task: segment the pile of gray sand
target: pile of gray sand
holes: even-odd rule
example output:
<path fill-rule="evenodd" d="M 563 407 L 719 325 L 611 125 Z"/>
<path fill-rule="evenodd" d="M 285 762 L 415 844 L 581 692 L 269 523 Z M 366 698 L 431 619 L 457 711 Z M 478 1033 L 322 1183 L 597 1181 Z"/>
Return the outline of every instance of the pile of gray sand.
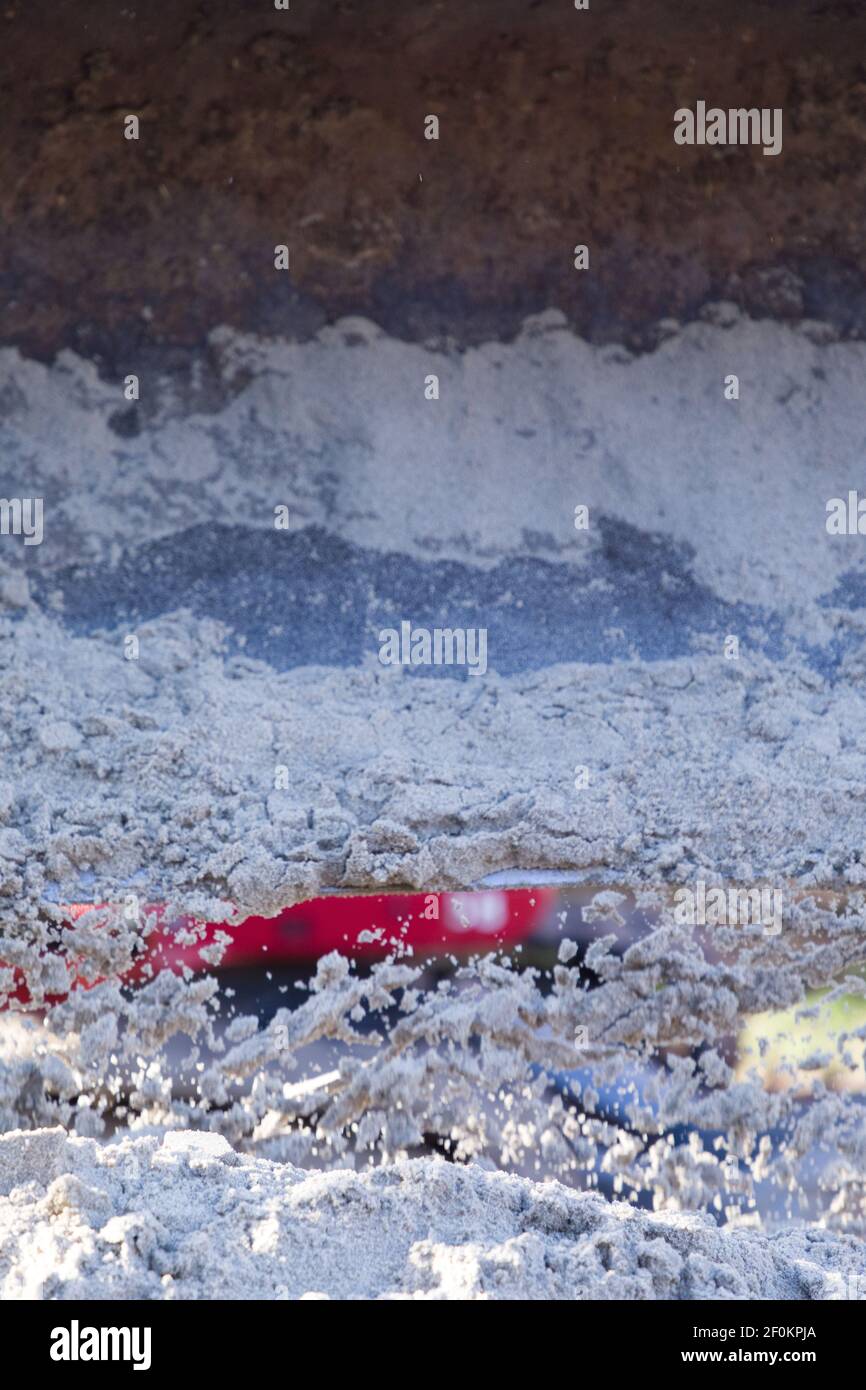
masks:
<path fill-rule="evenodd" d="M 719 1229 L 703 1215 L 656 1216 L 586 1193 L 437 1159 L 405 1161 L 360 1174 L 347 1170 L 315 1173 L 238 1154 L 220 1136 L 178 1132 L 102 1146 L 55 1129 L 6 1134 L 0 1142 L 0 1297 L 7 1299 L 395 1298 L 620 1299 L 839 1299 L 866 1285 L 866 1253 L 860 1240 L 815 1229 L 767 1235 L 748 1228 Z"/>

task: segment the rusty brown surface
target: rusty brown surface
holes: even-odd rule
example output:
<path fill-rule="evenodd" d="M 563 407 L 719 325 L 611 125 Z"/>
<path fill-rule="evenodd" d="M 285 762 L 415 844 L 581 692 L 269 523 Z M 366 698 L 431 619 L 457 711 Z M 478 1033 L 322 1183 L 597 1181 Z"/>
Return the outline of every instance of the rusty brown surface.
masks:
<path fill-rule="evenodd" d="M 728 0 L 725 6 L 619 0 L 578 13 L 567 0 L 489 0 L 444 4 L 407 0 L 294 0 L 287 14 L 266 0 L 160 4 L 136 0 L 57 0 L 49 5 L 7 0 L 0 12 L 0 340 L 44 357 L 66 344 L 108 358 L 127 345 L 189 348 L 216 325 L 303 335 L 339 314 L 361 313 L 405 337 L 453 336 L 458 342 L 514 332 L 525 313 L 557 306 L 584 335 L 638 342 L 660 316 L 690 317 L 709 297 L 734 297 L 754 313 L 826 315 L 851 332 L 866 327 L 866 5 Z M 783 153 L 770 159 L 754 148 L 681 148 L 673 142 L 673 112 L 701 98 L 719 106 L 782 106 L 785 116 Z M 591 246 L 591 272 L 574 271 L 571 248 L 580 241 Z M 291 247 L 291 273 L 273 270 L 273 247 Z M 141 117 L 140 141 L 122 138 L 126 113 Z M 422 137 L 427 113 L 441 118 L 439 142 Z"/>

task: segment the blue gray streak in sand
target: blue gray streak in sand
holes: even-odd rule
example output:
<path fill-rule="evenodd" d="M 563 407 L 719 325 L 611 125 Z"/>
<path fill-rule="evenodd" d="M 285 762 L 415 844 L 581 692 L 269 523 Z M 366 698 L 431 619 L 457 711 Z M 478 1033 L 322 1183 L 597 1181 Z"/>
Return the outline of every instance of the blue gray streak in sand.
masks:
<path fill-rule="evenodd" d="M 409 618 L 414 625 L 487 628 L 489 666 L 505 677 L 563 662 L 603 663 L 618 659 L 665 660 L 690 654 L 698 641 L 735 634 L 773 659 L 793 648 L 779 617 L 753 604 L 725 602 L 694 578 L 690 548 L 608 517 L 596 518 L 602 544 L 582 565 L 528 556 L 501 561 L 493 568 L 364 549 L 317 526 L 287 533 L 221 525 L 199 526 L 124 552 L 117 565 L 70 566 L 33 580 L 35 596 L 61 590 L 64 622 L 77 635 L 143 622 L 183 608 L 226 624 L 245 653 L 283 672 L 304 665 L 357 666 L 378 649 L 378 630 Z M 421 667 L 410 673 L 465 678 L 466 669 Z M 829 675 L 825 657 L 811 650 L 811 661 Z"/>

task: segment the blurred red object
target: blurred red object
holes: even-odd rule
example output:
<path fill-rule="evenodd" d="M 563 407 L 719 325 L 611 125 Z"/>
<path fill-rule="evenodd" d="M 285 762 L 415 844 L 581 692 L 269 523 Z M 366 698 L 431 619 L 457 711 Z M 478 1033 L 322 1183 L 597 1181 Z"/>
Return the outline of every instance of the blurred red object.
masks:
<path fill-rule="evenodd" d="M 460 893 L 322 897 L 288 908 L 272 918 L 252 917 L 233 927 L 210 923 L 202 925 L 189 918 L 165 921 L 162 907 L 144 909 L 157 915 L 158 924 L 145 939 L 145 949 L 123 978 L 128 984 L 145 980 L 164 970 L 202 972 L 213 970 L 310 964 L 334 950 L 351 957 L 381 958 L 395 951 L 425 956 L 457 954 L 461 956 L 525 941 L 542 925 L 557 899 L 556 889 L 488 890 Z M 99 982 L 79 975 L 73 959 L 67 960 L 71 987 L 89 987 Z M 30 1002 L 20 972 L 16 971 L 14 999 L 22 1005 Z M 93 909 L 92 904 L 75 904 L 66 909 L 74 921 Z M 225 937 L 229 938 L 220 960 L 214 964 L 206 959 Z M 45 1002 L 54 1003 L 66 995 L 51 995 Z"/>

